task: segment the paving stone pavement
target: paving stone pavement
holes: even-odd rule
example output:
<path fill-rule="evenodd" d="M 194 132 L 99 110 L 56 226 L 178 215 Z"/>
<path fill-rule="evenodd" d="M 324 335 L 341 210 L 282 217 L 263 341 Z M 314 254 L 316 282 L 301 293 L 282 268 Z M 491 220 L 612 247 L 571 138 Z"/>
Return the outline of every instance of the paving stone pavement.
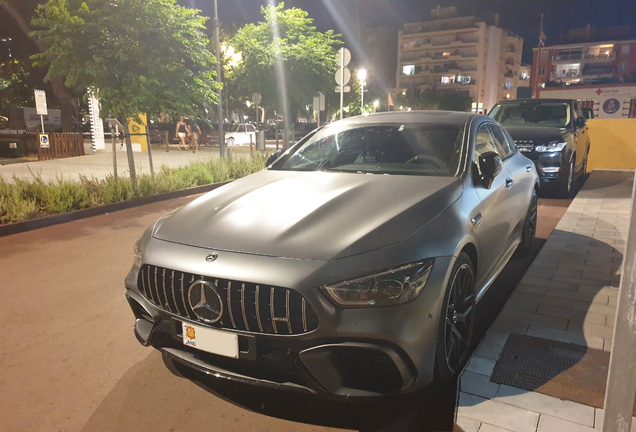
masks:
<path fill-rule="evenodd" d="M 496 363 L 510 333 L 518 333 L 607 351 L 611 351 L 622 261 L 629 229 L 634 171 L 593 171 L 584 185 L 518 285 L 473 355 L 460 379 L 460 391 L 456 423 L 466 432 L 599 432 L 604 410 L 534 392 L 492 382 L 490 378 Z M 636 432 L 636 418 L 632 420 L 631 432 Z"/>

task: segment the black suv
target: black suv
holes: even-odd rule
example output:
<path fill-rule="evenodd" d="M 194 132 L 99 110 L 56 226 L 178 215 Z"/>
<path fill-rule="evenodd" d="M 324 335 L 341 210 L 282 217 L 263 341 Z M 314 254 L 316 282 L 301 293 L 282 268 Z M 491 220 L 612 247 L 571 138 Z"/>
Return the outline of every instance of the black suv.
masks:
<path fill-rule="evenodd" d="M 500 123 L 510 133 L 521 152 L 534 161 L 543 186 L 554 187 L 560 196 L 568 198 L 571 194 L 573 181 L 586 173 L 590 142 L 586 119 L 578 101 L 567 99 L 523 99 L 511 101 L 503 101 L 496 103 L 489 115 Z"/>

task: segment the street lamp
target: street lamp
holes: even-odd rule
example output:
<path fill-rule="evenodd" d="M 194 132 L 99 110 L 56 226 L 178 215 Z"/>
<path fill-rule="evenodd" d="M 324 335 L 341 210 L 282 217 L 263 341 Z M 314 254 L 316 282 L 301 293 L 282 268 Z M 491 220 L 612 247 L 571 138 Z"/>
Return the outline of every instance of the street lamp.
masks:
<path fill-rule="evenodd" d="M 361 88 L 361 114 L 363 113 L 364 99 L 364 86 L 367 73 L 366 69 L 363 68 L 358 70 L 357 75 L 358 78 L 360 82 Z"/>
<path fill-rule="evenodd" d="M 374 114 L 376 112 L 379 105 L 379 100 L 376 99 L 373 103 L 374 110 Z"/>

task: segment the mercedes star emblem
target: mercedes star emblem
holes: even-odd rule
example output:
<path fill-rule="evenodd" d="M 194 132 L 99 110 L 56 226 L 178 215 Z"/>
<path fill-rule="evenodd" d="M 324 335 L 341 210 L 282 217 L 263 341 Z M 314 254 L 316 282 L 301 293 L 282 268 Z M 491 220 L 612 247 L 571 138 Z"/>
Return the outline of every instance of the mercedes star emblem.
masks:
<path fill-rule="evenodd" d="M 223 314 L 223 302 L 215 287 L 209 282 L 202 280 L 197 280 L 190 285 L 188 292 L 188 301 L 190 306 L 197 317 L 202 321 L 210 324 L 215 323 L 220 320 Z"/>

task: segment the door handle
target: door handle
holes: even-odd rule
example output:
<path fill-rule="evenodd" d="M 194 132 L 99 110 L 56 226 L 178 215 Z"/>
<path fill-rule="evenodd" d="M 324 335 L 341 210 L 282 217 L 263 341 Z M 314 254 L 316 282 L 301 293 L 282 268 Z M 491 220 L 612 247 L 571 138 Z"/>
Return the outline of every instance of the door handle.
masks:
<path fill-rule="evenodd" d="M 527 165 L 526 168 L 526 172 L 531 172 L 533 167 L 532 165 Z"/>
<path fill-rule="evenodd" d="M 481 223 L 483 217 L 481 213 L 476 214 L 471 220 L 472 225 L 476 227 L 478 225 Z"/>
<path fill-rule="evenodd" d="M 511 188 L 514 182 L 514 180 L 510 178 L 507 178 L 505 182 L 505 187 L 507 188 Z"/>

